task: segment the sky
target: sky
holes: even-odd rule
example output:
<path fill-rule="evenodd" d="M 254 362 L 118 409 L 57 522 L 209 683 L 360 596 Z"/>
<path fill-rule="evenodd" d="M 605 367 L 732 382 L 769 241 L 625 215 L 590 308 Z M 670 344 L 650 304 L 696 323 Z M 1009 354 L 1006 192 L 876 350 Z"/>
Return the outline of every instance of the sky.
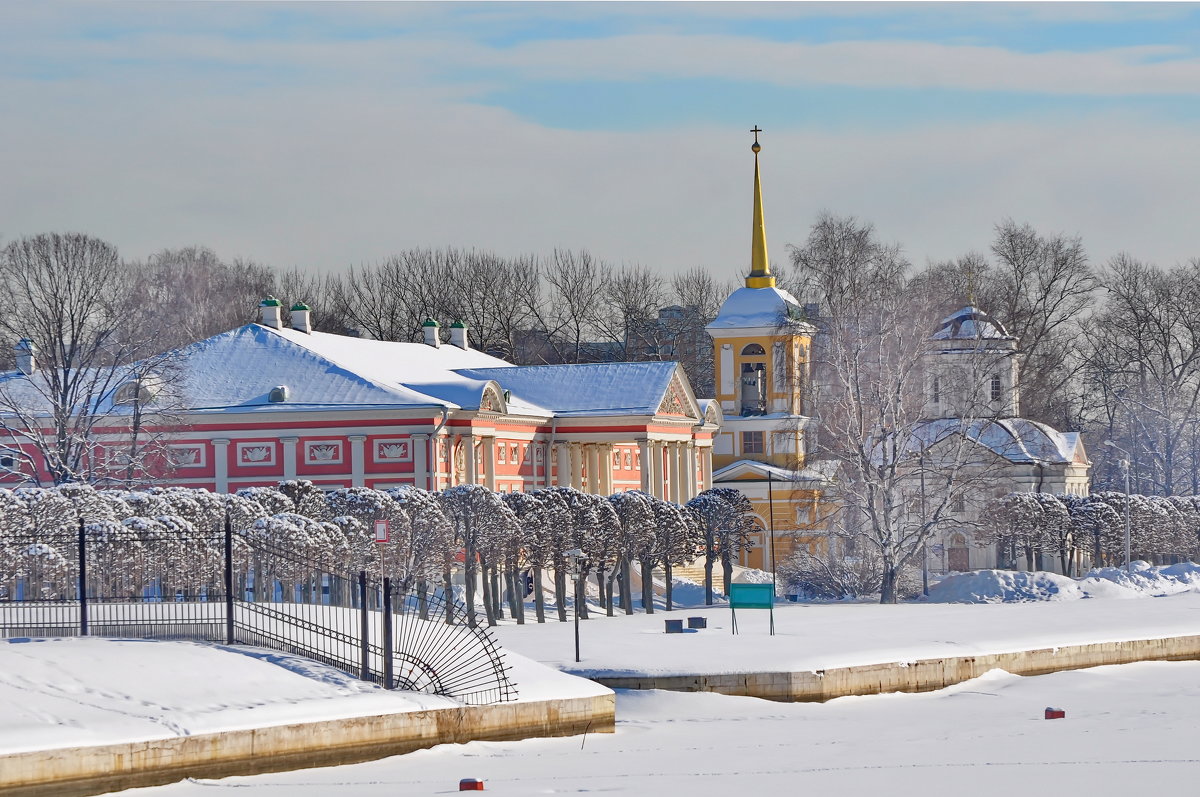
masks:
<path fill-rule="evenodd" d="M 282 268 L 335 271 L 376 262 L 407 248 L 455 246 L 515 255 L 584 248 L 615 265 L 640 264 L 668 274 L 699 265 L 733 276 L 749 267 L 753 126 L 760 126 L 766 223 L 771 260 L 780 267 L 822 211 L 869 221 L 917 265 L 988 249 L 996 224 L 1009 217 L 1048 233 L 1079 235 L 1095 264 L 1122 252 L 1166 266 L 1198 256 L 1195 186 L 1200 185 L 1200 4 L 1002 3 L 270 3 L 40 2 L 0 0 L 0 242 L 49 231 L 82 231 L 111 241 L 129 259 L 192 244 Z"/>

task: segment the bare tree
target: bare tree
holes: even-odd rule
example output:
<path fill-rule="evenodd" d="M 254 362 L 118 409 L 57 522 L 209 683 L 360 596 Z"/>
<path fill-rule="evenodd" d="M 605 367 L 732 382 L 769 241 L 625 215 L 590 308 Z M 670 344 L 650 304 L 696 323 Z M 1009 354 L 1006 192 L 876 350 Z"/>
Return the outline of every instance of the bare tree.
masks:
<path fill-rule="evenodd" d="M 128 325 L 133 282 L 131 269 L 120 261 L 115 246 L 83 234 L 43 234 L 12 242 L 0 254 L 0 278 L 10 289 L 9 311 L 0 316 L 0 327 L 13 341 L 19 339 L 19 370 L 0 379 L 0 433 L 5 451 L 6 470 L 35 483 L 45 478 L 57 484 L 72 481 L 93 481 L 148 470 L 149 441 L 146 431 L 148 417 L 169 404 L 171 355 L 153 355 L 162 348 L 152 333 Z M 101 440 L 107 445 L 108 460 L 101 455 Z"/>

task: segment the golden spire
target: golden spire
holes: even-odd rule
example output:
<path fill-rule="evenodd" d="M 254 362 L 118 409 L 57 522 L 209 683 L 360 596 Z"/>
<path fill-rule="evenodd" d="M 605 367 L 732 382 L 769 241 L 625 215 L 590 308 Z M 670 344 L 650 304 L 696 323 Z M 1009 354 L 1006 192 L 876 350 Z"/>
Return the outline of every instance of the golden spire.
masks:
<path fill-rule="evenodd" d="M 757 134 L 763 131 L 756 126 L 750 132 L 754 133 L 755 139 L 752 147 L 755 157 L 753 197 L 753 218 L 751 272 L 744 282 L 748 288 L 767 288 L 775 286 L 775 278 L 770 272 L 768 260 L 760 179 L 758 155 L 761 149 Z"/>

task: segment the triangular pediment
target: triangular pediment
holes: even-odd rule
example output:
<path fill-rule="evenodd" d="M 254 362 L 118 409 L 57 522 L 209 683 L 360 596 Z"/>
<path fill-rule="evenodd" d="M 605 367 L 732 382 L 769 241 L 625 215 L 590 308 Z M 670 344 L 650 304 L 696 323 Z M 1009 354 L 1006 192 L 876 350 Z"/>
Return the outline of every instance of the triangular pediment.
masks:
<path fill-rule="evenodd" d="M 703 414 L 697 402 L 683 376 L 681 369 L 677 367 L 669 383 L 655 415 L 686 418 L 698 421 L 703 421 Z"/>

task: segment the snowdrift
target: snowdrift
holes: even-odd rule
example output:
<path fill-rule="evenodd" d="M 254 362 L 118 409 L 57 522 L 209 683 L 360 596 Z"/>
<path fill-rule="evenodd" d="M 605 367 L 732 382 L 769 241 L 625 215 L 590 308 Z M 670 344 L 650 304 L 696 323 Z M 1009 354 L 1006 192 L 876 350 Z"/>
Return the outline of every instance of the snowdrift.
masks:
<path fill-rule="evenodd" d="M 1053 573 L 998 570 L 983 570 L 953 575 L 931 587 L 927 601 L 935 603 L 1001 603 L 1076 600 L 1090 598 L 1128 599 L 1165 596 L 1187 592 L 1200 592 L 1200 565 L 1189 562 L 1157 567 L 1143 561 L 1134 561 L 1128 574 L 1124 568 L 1109 567 L 1094 569 L 1078 580 Z"/>

